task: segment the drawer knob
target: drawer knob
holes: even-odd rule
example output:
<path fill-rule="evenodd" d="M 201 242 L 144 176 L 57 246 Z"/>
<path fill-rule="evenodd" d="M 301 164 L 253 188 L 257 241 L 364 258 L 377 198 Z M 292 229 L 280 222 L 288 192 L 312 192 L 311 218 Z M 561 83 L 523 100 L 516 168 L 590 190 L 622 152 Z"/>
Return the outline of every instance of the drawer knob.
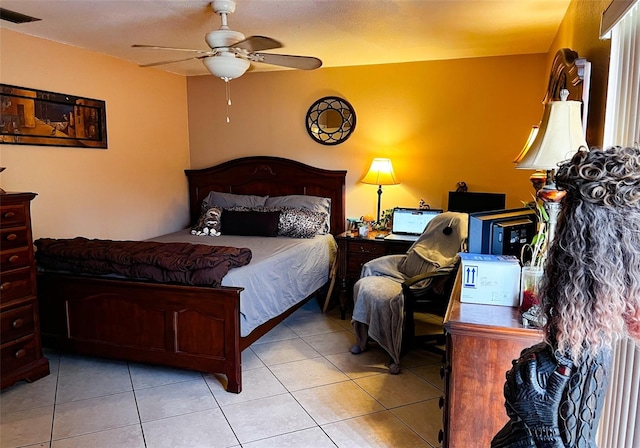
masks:
<path fill-rule="evenodd" d="M 13 328 L 19 328 L 23 326 L 24 324 L 24 319 L 20 318 L 19 318 L 15 320 L 14 320 L 12 324 Z"/>
<path fill-rule="evenodd" d="M 17 239 L 17 235 L 15 233 L 11 233 L 6 236 L 6 240 L 9 241 L 13 241 Z"/>
<path fill-rule="evenodd" d="M 11 282 L 2 282 L 4 283 L 0 284 L 0 291 L 5 291 L 9 290 L 11 286 Z"/>
<path fill-rule="evenodd" d="M 8 219 L 13 218 L 15 215 L 15 213 L 10 211 L 11 212 L 6 212 L 3 214 L 3 218 Z"/>
<path fill-rule="evenodd" d="M 15 358 L 19 359 L 23 357 L 27 354 L 27 351 L 25 349 L 21 349 L 17 351 L 16 351 L 14 355 Z"/>
<path fill-rule="evenodd" d="M 10 257 L 9 256 L 8 262 L 13 263 L 17 262 L 20 258 L 18 255 L 14 255 Z"/>

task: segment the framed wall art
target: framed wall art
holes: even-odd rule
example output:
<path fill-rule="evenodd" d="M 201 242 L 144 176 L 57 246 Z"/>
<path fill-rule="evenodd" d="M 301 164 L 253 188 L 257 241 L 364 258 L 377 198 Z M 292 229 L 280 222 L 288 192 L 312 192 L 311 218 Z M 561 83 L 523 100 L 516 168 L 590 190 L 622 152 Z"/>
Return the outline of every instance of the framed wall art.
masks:
<path fill-rule="evenodd" d="M 0 144 L 59 146 L 64 146 L 100 149 L 107 149 L 107 134 L 105 101 L 9 85 L 0 84 Z"/>

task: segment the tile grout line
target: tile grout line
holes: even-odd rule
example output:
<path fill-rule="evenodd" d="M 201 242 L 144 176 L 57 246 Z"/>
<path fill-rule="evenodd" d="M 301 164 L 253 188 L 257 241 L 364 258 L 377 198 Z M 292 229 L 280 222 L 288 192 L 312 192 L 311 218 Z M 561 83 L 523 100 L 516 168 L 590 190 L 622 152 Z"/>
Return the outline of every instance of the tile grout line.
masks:
<path fill-rule="evenodd" d="M 140 412 L 140 408 L 138 404 L 138 399 L 131 371 L 131 367 L 130 362 L 127 362 L 127 371 L 129 375 L 129 379 L 131 383 L 132 392 L 137 413 L 139 421 L 139 425 L 143 441 L 144 447 L 147 448 L 147 445 L 145 433 L 142 423 Z"/>
<path fill-rule="evenodd" d="M 60 378 L 61 354 L 58 352 L 57 360 L 56 383 L 54 395 L 54 399 L 52 413 L 51 429 L 50 433 L 49 442 L 49 448 L 51 448 L 53 444 L 53 435 L 55 420 L 56 411 L 57 403 L 57 397 L 59 381 Z"/>

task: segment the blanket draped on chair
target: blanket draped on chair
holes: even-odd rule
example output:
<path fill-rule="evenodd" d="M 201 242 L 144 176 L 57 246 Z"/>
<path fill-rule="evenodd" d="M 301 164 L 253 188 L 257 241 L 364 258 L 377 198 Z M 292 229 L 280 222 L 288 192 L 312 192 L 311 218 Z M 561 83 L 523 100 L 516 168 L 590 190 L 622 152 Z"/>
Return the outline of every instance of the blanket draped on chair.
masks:
<path fill-rule="evenodd" d="M 432 220 L 418 240 L 411 246 L 406 255 L 390 255 L 375 259 L 363 265 L 360 279 L 354 286 L 354 308 L 352 319 L 353 325 L 364 324 L 368 327 L 368 336 L 379 344 L 391 357 L 396 365 L 399 364 L 402 345 L 402 337 L 404 321 L 404 299 L 402 291 L 402 283 L 409 278 L 418 274 L 436 271 L 452 271 L 459 258 L 458 252 L 462 250 L 467 237 L 468 214 L 448 212 L 440 215 Z M 358 341 L 363 346 L 367 341 Z"/>
<path fill-rule="evenodd" d="M 252 257 L 251 249 L 186 243 L 164 243 L 148 241 L 119 241 L 92 239 L 79 237 L 71 239 L 56 239 L 44 238 L 36 240 L 36 261 L 39 269 L 71 272 L 81 274 L 106 275 L 118 275 L 130 278 L 154 280 L 158 282 L 218 287 L 226 274 L 230 269 L 248 264 Z"/>

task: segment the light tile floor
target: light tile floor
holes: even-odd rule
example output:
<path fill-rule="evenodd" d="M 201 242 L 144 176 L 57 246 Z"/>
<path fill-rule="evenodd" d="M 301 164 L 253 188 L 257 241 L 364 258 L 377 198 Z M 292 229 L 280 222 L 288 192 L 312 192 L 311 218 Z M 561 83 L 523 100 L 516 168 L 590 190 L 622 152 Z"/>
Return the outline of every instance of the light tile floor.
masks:
<path fill-rule="evenodd" d="M 376 346 L 357 356 L 348 353 L 354 338 L 349 320 L 340 320 L 336 309 L 324 316 L 315 300 L 311 301 L 243 352 L 243 391 L 240 395 L 224 391 L 225 377 L 140 364 L 63 354 L 47 350 L 51 375 L 33 383 L 20 382 L 0 393 L 0 447 L 99 448 L 207 448 L 240 447 L 250 448 L 325 447 L 438 447 L 438 432 L 442 426 L 442 413 L 437 404 L 444 388 L 439 373 L 442 358 L 419 350 L 411 352 L 402 359 L 400 375 L 389 375 L 385 366 L 388 356 Z"/>

